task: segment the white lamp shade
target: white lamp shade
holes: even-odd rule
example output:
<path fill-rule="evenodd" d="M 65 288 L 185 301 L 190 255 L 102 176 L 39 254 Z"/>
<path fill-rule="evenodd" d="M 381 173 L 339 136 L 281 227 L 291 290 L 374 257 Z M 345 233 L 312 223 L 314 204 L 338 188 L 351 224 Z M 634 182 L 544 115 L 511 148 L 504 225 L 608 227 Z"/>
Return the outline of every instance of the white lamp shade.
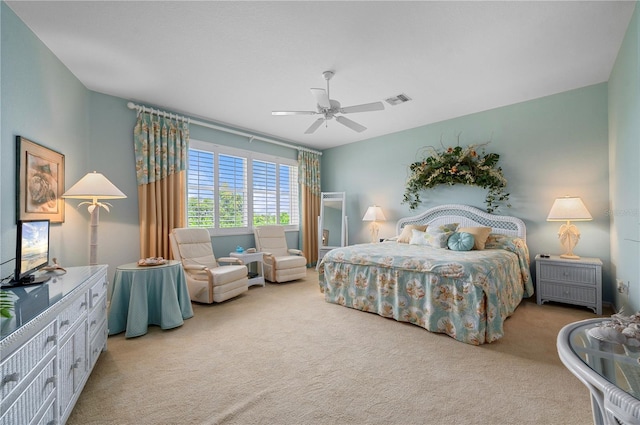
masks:
<path fill-rule="evenodd" d="M 547 221 L 589 221 L 593 219 L 580 197 L 573 197 L 565 196 L 567 197 L 557 198 L 554 202 L 547 218 Z"/>
<path fill-rule="evenodd" d="M 85 199 L 115 199 L 126 198 L 127 196 L 122 192 L 102 174 L 95 171 L 87 174 L 61 196 L 64 198 Z"/>
<path fill-rule="evenodd" d="M 375 205 L 368 207 L 368 208 L 362 220 L 365 221 L 385 221 L 386 219 L 380 207 Z"/>

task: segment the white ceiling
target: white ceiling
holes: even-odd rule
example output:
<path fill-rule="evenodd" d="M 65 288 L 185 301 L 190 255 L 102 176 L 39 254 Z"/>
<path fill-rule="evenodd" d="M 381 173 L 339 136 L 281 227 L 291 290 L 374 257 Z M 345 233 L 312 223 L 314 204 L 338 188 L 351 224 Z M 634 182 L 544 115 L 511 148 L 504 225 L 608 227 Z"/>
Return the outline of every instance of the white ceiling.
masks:
<path fill-rule="evenodd" d="M 634 1 L 515 1 L 511 2 L 395 1 L 292 1 L 288 2 L 206 1 L 7 1 L 8 5 L 88 89 L 176 112 L 261 133 L 319 150 L 408 129 L 447 119 L 607 81 L 634 8 Z M 377 101 L 402 93 L 414 100 L 392 107 L 385 102 L 385 110 L 347 115 L 351 119 L 369 128 L 359 134 L 333 120 L 310 136 L 303 133 L 318 116 L 271 116 L 271 110 L 316 110 L 310 87 L 326 88 L 321 72 L 332 69 L 336 73 L 331 82 L 331 97 L 346 106 Z"/>

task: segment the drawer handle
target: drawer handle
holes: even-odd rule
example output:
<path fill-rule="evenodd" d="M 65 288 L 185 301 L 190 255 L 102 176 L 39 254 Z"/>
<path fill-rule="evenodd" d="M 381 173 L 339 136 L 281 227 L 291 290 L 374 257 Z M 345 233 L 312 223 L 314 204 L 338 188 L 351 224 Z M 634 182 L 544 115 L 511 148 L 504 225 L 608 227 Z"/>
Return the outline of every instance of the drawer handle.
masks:
<path fill-rule="evenodd" d="M 91 327 L 96 325 L 97 323 L 97 322 L 95 319 L 91 321 L 90 326 Z"/>
<path fill-rule="evenodd" d="M 47 378 L 45 382 L 45 387 L 50 384 L 55 384 L 56 378 L 55 376 L 50 376 L 52 377 Z"/>
<path fill-rule="evenodd" d="M 54 420 L 52 420 L 50 421 L 45 425 L 56 425 L 56 421 Z"/>
<path fill-rule="evenodd" d="M 80 368 L 79 367 L 82 360 L 82 358 L 78 357 L 80 358 L 77 358 L 72 367 L 74 369 Z"/>
<path fill-rule="evenodd" d="M 64 320 L 60 322 L 60 327 L 66 326 L 69 325 L 69 320 Z"/>
<path fill-rule="evenodd" d="M 51 335 L 47 337 L 46 344 L 44 345 L 46 345 L 52 342 L 55 343 L 56 341 L 56 335 Z"/>
<path fill-rule="evenodd" d="M 80 304 L 79 308 L 80 306 L 80 310 L 81 310 L 87 306 L 87 305 L 86 301 L 84 301 Z"/>
<path fill-rule="evenodd" d="M 95 293 L 91 296 L 94 298 L 98 297 L 100 294 L 96 293 Z"/>
<path fill-rule="evenodd" d="M 18 382 L 19 380 L 19 373 L 10 373 L 12 374 L 5 375 L 3 378 L 1 383 L 3 387 L 6 383 L 12 382 Z"/>

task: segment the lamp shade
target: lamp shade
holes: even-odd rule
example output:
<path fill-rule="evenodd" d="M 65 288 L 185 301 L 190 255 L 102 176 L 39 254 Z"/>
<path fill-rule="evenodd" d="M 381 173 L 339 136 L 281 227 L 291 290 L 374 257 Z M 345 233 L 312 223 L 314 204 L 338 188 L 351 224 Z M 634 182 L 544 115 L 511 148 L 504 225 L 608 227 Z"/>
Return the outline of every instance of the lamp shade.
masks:
<path fill-rule="evenodd" d="M 381 208 L 378 206 L 369 206 L 362 220 L 365 221 L 382 221 L 386 220 Z"/>
<path fill-rule="evenodd" d="M 565 196 L 567 197 L 557 198 L 554 202 L 547 218 L 547 221 L 589 221 L 593 219 L 580 197 L 573 197 Z"/>
<path fill-rule="evenodd" d="M 126 195 L 122 192 L 102 174 L 95 171 L 87 174 L 61 196 L 64 198 L 85 199 L 91 199 L 95 201 L 99 199 L 115 199 L 126 198 Z"/>

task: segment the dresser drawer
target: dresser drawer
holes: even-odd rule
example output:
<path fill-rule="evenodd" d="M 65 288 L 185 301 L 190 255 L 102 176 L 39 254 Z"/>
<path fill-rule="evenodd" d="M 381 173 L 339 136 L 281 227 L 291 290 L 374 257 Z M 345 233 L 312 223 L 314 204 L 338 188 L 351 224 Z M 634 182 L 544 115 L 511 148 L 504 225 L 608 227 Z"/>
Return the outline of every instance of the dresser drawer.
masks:
<path fill-rule="evenodd" d="M 545 299 L 549 299 L 558 301 L 584 305 L 595 305 L 597 301 L 597 292 L 595 286 L 585 286 L 565 284 L 559 284 L 551 282 L 539 281 L 537 290 L 540 291 L 540 296 Z"/>
<path fill-rule="evenodd" d="M 59 334 L 60 334 L 59 338 L 62 340 L 65 335 L 82 316 L 87 310 L 87 295 L 85 292 L 75 300 L 69 307 L 59 314 L 58 318 Z"/>
<path fill-rule="evenodd" d="M 90 368 L 94 365 L 98 358 L 101 353 L 106 346 L 108 335 L 107 323 L 104 321 L 100 323 L 95 336 L 93 338 L 90 343 L 90 351 L 89 356 Z"/>
<path fill-rule="evenodd" d="M 539 269 L 540 273 L 539 279 L 543 280 L 594 285 L 596 284 L 596 268 L 588 266 L 575 266 L 569 267 L 561 265 L 550 264 L 541 264 Z"/>
<path fill-rule="evenodd" d="M 0 399 L 5 400 L 14 389 L 17 388 L 30 371 L 44 358 L 55 349 L 56 343 L 56 330 L 55 323 L 52 322 L 20 348 L 2 362 L 0 368 Z"/>
<path fill-rule="evenodd" d="M 57 423 L 56 419 L 55 400 L 51 400 L 50 404 L 46 408 L 45 406 L 45 411 L 43 415 L 38 422 L 38 425 L 54 425 Z"/>
<path fill-rule="evenodd" d="M 0 419 L 0 423 L 9 425 L 14 424 L 18 425 L 27 424 L 36 416 L 49 397 L 56 389 L 55 369 L 54 367 L 55 359 L 51 359 L 41 372 L 31 383 L 15 402 L 5 408 L 7 409 Z"/>
<path fill-rule="evenodd" d="M 89 325 L 89 333 L 92 338 L 98 330 L 103 321 L 106 320 L 107 315 L 106 300 L 106 295 L 97 300 L 97 303 L 94 309 L 89 313 L 89 317 L 88 321 Z"/>
<path fill-rule="evenodd" d="M 107 288 L 107 280 L 103 278 L 96 283 L 91 287 L 89 292 L 90 302 L 90 308 L 94 308 L 98 304 L 103 294 L 106 298 Z"/>

